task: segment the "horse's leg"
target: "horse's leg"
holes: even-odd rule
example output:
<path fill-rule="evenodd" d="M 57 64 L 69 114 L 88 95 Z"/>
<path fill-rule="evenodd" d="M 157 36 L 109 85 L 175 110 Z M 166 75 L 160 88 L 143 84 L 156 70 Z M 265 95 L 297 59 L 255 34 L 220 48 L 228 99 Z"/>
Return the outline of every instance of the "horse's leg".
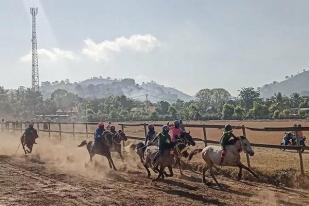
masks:
<path fill-rule="evenodd" d="M 218 182 L 213 172 L 212 167 L 210 167 L 210 173 L 212 177 L 218 186 L 220 189 L 221 187 L 221 186 Z"/>
<path fill-rule="evenodd" d="M 27 153 L 25 147 L 25 138 L 23 135 L 20 140 L 21 142 L 22 147 L 26 156 Z"/>
<path fill-rule="evenodd" d="M 151 175 L 149 168 L 144 164 L 143 165 L 145 168 L 147 172 L 147 177 L 149 178 Z"/>
<path fill-rule="evenodd" d="M 167 177 L 172 177 L 173 175 L 173 173 L 172 166 L 168 166 L 168 167 L 170 174 L 166 174 Z"/>
<path fill-rule="evenodd" d="M 31 153 L 33 148 L 33 145 L 30 145 L 29 149 L 29 153 Z"/>
<path fill-rule="evenodd" d="M 156 181 L 160 179 L 162 175 L 162 178 L 164 178 L 164 174 L 163 173 L 164 169 L 161 165 L 160 168 L 159 173 L 157 177 L 157 178 L 152 181 Z"/>
<path fill-rule="evenodd" d="M 122 161 L 124 161 L 124 159 L 122 155 L 121 148 L 121 147 L 120 145 L 117 149 L 117 151 Z"/>
<path fill-rule="evenodd" d="M 183 176 L 182 170 L 182 166 L 181 163 L 180 158 L 177 158 L 176 161 L 176 165 L 178 165 L 181 177 L 182 176 Z"/>
<path fill-rule="evenodd" d="M 240 181 L 242 177 L 242 168 L 243 167 L 239 166 L 239 171 L 237 180 Z"/>
<path fill-rule="evenodd" d="M 92 153 L 89 153 L 90 157 L 90 162 L 92 162 L 93 158 L 93 156 L 96 154 Z"/>
<path fill-rule="evenodd" d="M 254 177 L 259 178 L 259 176 L 249 168 L 241 163 L 240 162 L 239 167 L 240 167 L 245 169 L 251 173 Z"/>
<path fill-rule="evenodd" d="M 108 160 L 110 164 L 110 167 L 114 169 L 116 172 L 117 170 L 115 166 L 110 153 L 107 155 Z"/>
<path fill-rule="evenodd" d="M 203 175 L 202 173 L 203 177 L 202 175 L 202 180 L 204 184 L 207 184 L 206 177 L 205 179 L 205 174 L 208 169 L 208 165 L 205 165 L 203 168 Z"/>

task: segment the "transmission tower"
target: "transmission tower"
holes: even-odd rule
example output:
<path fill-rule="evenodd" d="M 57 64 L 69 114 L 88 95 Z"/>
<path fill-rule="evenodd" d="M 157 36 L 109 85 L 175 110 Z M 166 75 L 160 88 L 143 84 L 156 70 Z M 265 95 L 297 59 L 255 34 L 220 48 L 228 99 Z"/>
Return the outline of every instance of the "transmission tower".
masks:
<path fill-rule="evenodd" d="M 32 90 L 35 91 L 39 91 L 39 76 L 38 59 L 37 44 L 36 25 L 36 17 L 38 13 L 38 8 L 30 8 L 30 12 L 32 16 L 32 55 Z"/>

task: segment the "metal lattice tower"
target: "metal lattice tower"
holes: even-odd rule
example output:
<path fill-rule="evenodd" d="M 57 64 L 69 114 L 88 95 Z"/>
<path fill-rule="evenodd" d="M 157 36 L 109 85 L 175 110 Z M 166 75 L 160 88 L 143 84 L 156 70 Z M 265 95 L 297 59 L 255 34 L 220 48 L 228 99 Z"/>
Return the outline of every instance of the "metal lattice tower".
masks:
<path fill-rule="evenodd" d="M 37 91 L 39 91 L 39 76 L 38 59 L 37 44 L 36 25 L 36 17 L 38 13 L 38 8 L 30 8 L 30 12 L 32 16 L 32 54 L 32 90 Z"/>

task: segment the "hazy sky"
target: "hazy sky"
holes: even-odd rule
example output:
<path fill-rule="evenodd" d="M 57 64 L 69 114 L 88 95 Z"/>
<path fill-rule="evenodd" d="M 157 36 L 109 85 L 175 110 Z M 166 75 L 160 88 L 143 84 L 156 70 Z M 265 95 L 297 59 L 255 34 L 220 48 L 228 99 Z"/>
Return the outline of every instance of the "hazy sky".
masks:
<path fill-rule="evenodd" d="M 153 80 L 159 83 L 174 87 L 193 95 L 200 89 L 207 88 L 223 87 L 235 95 L 241 87 L 251 86 L 257 87 L 275 80 L 283 80 L 284 76 L 296 73 L 309 66 L 309 1 L 303 0 L 232 0 L 221 1 L 203 0 L 52 0 L 34 1 L 30 0 L 0 0 L 0 84 L 8 88 L 15 88 L 21 85 L 30 86 L 31 78 L 31 58 L 29 54 L 31 47 L 31 26 L 29 6 L 35 4 L 39 7 L 38 22 L 38 38 L 40 58 L 39 63 L 41 81 L 54 81 L 68 78 L 72 81 L 79 81 L 92 76 L 109 76 L 113 78 L 135 77 L 139 82 Z"/>

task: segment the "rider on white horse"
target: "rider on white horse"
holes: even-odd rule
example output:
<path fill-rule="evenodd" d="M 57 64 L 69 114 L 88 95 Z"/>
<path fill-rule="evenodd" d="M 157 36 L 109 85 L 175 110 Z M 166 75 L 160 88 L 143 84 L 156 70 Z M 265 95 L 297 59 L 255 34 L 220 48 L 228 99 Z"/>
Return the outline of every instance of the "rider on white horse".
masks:
<path fill-rule="evenodd" d="M 224 148 L 228 145 L 231 145 L 235 143 L 235 139 L 236 140 L 240 139 L 233 134 L 232 126 L 230 124 L 226 124 L 224 129 L 223 134 L 220 140 L 220 144 L 221 144 L 223 150 L 221 154 L 220 166 L 223 162 L 224 158 L 226 154 L 226 148 Z"/>

